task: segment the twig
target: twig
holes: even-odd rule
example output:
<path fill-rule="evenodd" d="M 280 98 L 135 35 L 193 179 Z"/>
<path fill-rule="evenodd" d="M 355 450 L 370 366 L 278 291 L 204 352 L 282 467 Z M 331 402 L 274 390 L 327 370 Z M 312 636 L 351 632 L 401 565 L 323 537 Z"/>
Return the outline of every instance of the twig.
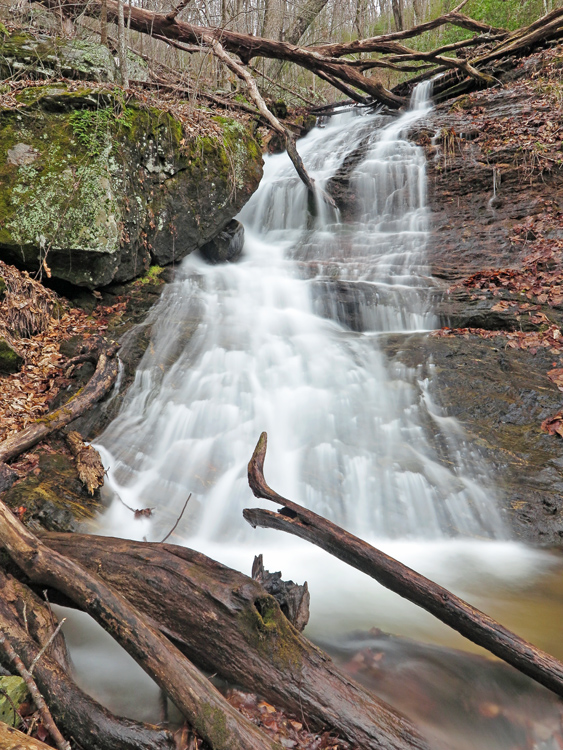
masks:
<path fill-rule="evenodd" d="M 170 531 L 160 542 L 163 543 L 170 537 L 177 527 L 182 517 L 190 499 L 191 499 L 192 493 L 190 493 L 185 503 L 181 512 L 174 525 Z"/>
<path fill-rule="evenodd" d="M 27 686 L 35 704 L 41 715 L 42 721 L 51 736 L 55 742 L 59 750 L 71 750 L 71 746 L 64 738 L 58 729 L 46 704 L 32 676 L 7 639 L 4 633 L 0 633 L 0 645 L 20 675 L 24 680 Z"/>
<path fill-rule="evenodd" d="M 147 516 L 148 517 L 152 515 L 153 508 L 136 509 L 132 507 L 125 503 L 118 493 L 114 489 L 114 493 L 120 502 L 129 510 L 134 513 L 136 519 L 137 519 L 143 516 Z"/>
<path fill-rule="evenodd" d="M 33 671 L 36 665 L 46 651 L 54 640 L 59 632 L 62 626 L 66 620 L 64 617 L 59 623 L 54 631 L 44 646 L 42 647 L 33 660 L 29 669 L 29 674 L 33 676 Z"/>

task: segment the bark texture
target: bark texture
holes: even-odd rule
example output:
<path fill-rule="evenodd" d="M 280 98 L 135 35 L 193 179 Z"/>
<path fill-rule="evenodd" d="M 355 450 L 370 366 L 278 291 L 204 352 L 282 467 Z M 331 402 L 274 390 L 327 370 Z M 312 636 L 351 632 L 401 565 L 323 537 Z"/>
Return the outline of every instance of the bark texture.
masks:
<path fill-rule="evenodd" d="M 427 746 L 411 723 L 338 670 L 329 657 L 300 634 L 283 615 L 277 603 L 257 582 L 194 551 L 168 544 L 150 544 L 102 537 L 49 533 L 40 538 L 53 549 L 101 576 L 114 590 L 120 592 L 198 666 L 231 682 L 259 692 L 268 700 L 322 726 L 328 725 L 349 741 L 364 749 L 397 748 L 413 750 Z"/>

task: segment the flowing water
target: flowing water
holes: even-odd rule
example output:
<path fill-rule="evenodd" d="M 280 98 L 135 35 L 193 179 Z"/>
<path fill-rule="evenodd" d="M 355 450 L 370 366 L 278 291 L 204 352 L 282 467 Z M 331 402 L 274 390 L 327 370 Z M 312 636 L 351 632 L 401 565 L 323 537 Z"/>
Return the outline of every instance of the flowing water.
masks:
<path fill-rule="evenodd" d="M 254 553 L 264 552 L 266 567 L 299 581 L 308 580 L 311 593 L 311 621 L 307 632 L 345 659 L 358 645 L 349 632 L 377 627 L 430 642 L 466 647 L 464 642 L 430 617 L 314 547 L 279 532 L 252 529 L 243 522 L 241 509 L 258 505 L 247 487 L 246 466 L 262 430 L 270 436 L 265 472 L 270 486 L 379 546 L 421 572 L 451 588 L 544 647 L 557 653 L 559 634 L 537 624 L 538 601 L 552 597 L 559 563 L 548 555 L 517 545 L 508 539 L 490 471 L 457 422 L 441 412 L 432 389 L 431 364 L 421 371 L 390 361 L 385 354 L 385 337 L 429 331 L 438 325 L 431 308 L 433 285 L 425 260 L 428 225 L 424 153 L 407 139 L 408 129 L 431 110 L 428 86 L 417 88 L 410 111 L 395 119 L 379 114 L 335 116 L 299 142 L 299 151 L 318 185 L 325 186 L 347 159 L 355 164 L 348 184 L 356 218 L 344 220 L 320 199 L 313 207 L 286 154 L 267 157 L 261 186 L 239 216 L 246 233 L 243 259 L 232 265 L 210 266 L 194 254 L 186 259 L 150 316 L 151 341 L 120 414 L 97 441 L 109 474 L 105 489 L 109 506 L 96 531 L 125 537 L 161 540 L 174 524 L 189 493 L 193 495 L 172 539 L 249 573 Z M 475 747 L 482 739 L 463 740 L 459 721 L 446 743 L 447 747 Z M 125 506 L 155 509 L 153 517 L 136 521 Z M 513 747 L 505 736 L 486 741 L 491 748 Z M 385 697 L 408 710 L 391 688 Z M 414 658 L 405 653 L 402 668 Z"/>

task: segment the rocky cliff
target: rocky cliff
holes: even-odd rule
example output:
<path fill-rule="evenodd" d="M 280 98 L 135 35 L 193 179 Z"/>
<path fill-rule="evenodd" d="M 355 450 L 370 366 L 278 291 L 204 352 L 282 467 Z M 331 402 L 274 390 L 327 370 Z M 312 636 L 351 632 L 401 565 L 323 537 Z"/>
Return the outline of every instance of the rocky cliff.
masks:
<path fill-rule="evenodd" d="M 27 72 L 35 53 L 43 75 L 62 73 L 74 77 L 96 77 L 98 81 L 37 81 L 11 87 L 0 99 L 0 258 L 33 270 L 42 267 L 53 276 L 92 289 L 116 281 L 121 282 L 142 274 L 151 262 L 165 264 L 179 260 L 220 233 L 257 187 L 262 171 L 261 148 L 242 122 L 184 108 L 175 113 L 172 107 L 156 107 L 153 102 L 125 96 L 123 92 L 99 81 L 113 76 L 106 49 L 96 56 L 91 43 L 87 50 L 30 39 L 13 35 L 6 46 L 11 66 L 19 64 Z"/>

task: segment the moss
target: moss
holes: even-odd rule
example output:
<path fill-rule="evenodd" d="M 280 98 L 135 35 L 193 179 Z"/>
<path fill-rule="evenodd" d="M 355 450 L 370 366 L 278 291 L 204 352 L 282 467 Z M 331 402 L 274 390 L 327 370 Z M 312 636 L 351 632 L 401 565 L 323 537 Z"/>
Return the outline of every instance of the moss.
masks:
<path fill-rule="evenodd" d="M 265 595 L 257 598 L 252 609 L 246 608 L 239 616 L 239 625 L 248 643 L 281 669 L 299 670 L 302 665 L 302 659 L 301 648 L 294 629 L 282 612 L 277 601 L 271 596 Z"/>
<path fill-rule="evenodd" d="M 226 719 L 223 711 L 208 703 L 202 702 L 200 712 L 194 724 L 196 731 L 202 736 L 207 736 L 211 738 L 213 747 L 217 750 L 230 750 L 230 734 L 227 728 Z"/>
<path fill-rule="evenodd" d="M 146 273 L 135 281 L 135 286 L 143 286 L 149 284 L 154 284 L 158 279 L 160 275 L 164 270 L 164 267 L 157 265 L 152 265 Z"/>
<path fill-rule="evenodd" d="M 0 338 L 0 375 L 5 375 L 17 372 L 21 367 L 23 363 L 23 359 L 9 346 L 7 342 Z"/>

